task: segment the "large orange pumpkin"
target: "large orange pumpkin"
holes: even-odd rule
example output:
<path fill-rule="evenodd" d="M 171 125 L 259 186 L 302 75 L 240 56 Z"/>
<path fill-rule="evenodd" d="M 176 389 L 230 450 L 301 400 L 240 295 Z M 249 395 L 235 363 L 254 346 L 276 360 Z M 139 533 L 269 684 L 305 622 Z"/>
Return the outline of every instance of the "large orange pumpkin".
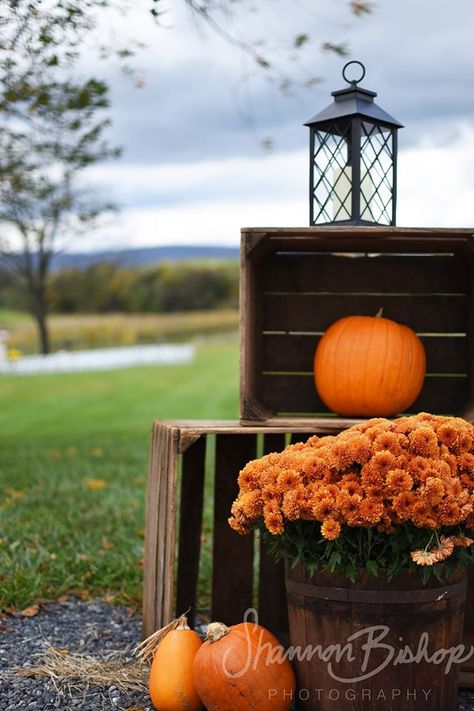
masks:
<path fill-rule="evenodd" d="M 296 681 L 293 670 L 276 638 L 264 628 L 256 624 L 245 622 L 229 627 L 217 622 L 208 626 L 207 638 L 197 653 L 194 661 L 193 672 L 194 683 L 199 695 L 208 711 L 288 711 L 294 699 Z"/>
<path fill-rule="evenodd" d="M 192 675 L 192 668 L 196 654 L 202 643 L 198 634 L 187 626 L 186 616 L 182 616 L 178 621 L 177 627 L 167 632 L 160 642 L 154 654 L 152 665 L 150 670 L 149 685 L 150 696 L 156 711 L 200 711 L 202 704 L 194 685 Z"/>
<path fill-rule="evenodd" d="M 351 316 L 340 319 L 330 326 L 321 339 L 316 350 L 314 362 L 314 373 L 316 388 L 323 402 L 332 410 L 341 416 L 390 416 L 403 412 L 417 399 L 424 381 L 426 362 L 424 347 L 417 335 L 408 327 L 378 315 L 374 316 Z"/>

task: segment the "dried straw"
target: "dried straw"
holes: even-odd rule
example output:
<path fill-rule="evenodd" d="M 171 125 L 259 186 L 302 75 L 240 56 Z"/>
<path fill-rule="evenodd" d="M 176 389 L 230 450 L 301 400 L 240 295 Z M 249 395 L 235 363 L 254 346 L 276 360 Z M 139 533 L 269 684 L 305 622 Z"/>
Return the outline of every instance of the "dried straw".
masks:
<path fill-rule="evenodd" d="M 101 659 L 81 654 L 71 653 L 66 650 L 50 646 L 44 653 L 37 655 L 38 661 L 30 666 L 10 668 L 4 675 L 13 676 L 49 678 L 57 689 L 72 682 L 79 682 L 87 687 L 91 685 L 103 687 L 115 686 L 121 691 L 125 692 L 129 691 L 146 692 L 148 687 L 148 680 L 149 672 L 148 668 L 139 662 L 127 662 L 123 657 L 123 653 L 117 652 L 111 652 Z"/>

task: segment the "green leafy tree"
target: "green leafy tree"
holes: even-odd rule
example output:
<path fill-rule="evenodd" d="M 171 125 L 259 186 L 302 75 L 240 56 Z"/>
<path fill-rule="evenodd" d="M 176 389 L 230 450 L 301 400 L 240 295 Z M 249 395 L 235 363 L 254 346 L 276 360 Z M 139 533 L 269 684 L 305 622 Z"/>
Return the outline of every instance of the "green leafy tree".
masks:
<path fill-rule="evenodd" d="M 47 318 L 49 306 L 48 289 L 52 258 L 58 249 L 90 227 L 102 212 L 112 207 L 109 203 L 95 199 L 81 185 L 81 172 L 90 165 L 119 155 L 118 149 L 110 147 L 104 137 L 109 122 L 104 113 L 109 104 L 107 84 L 96 78 L 78 79 L 73 72 L 80 32 L 88 28 L 88 20 L 66 3 L 61 11 L 59 1 L 55 12 L 36 11 L 36 3 L 10 0 L 0 10 L 0 180 L 0 245 L 3 265 L 13 271 L 24 287 L 28 307 L 37 322 L 41 351 L 46 354 L 49 350 Z"/>

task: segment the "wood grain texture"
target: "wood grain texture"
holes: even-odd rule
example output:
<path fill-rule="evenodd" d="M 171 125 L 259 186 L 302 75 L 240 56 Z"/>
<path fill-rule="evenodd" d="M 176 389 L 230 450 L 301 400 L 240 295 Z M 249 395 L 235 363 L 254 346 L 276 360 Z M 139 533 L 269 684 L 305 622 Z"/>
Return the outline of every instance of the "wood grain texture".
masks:
<path fill-rule="evenodd" d="M 242 622 L 245 611 L 253 606 L 253 535 L 241 536 L 230 528 L 228 521 L 232 504 L 238 494 L 237 478 L 240 470 L 250 460 L 256 458 L 256 434 L 241 434 L 237 437 L 227 434 L 220 434 L 216 440 L 213 545 L 212 602 L 212 618 L 230 625 Z"/>
<path fill-rule="evenodd" d="M 246 424 L 244 430 L 239 420 L 176 420 L 156 421 L 155 425 L 165 424 L 165 427 L 177 429 L 178 447 L 179 452 L 186 451 L 186 447 L 181 449 L 181 442 L 195 442 L 201 435 L 214 434 L 240 435 L 245 434 L 265 434 L 271 426 L 271 433 L 285 433 L 302 431 L 306 432 L 310 424 L 315 427 L 315 431 L 331 431 L 340 427 L 342 422 L 345 428 L 361 420 L 330 418 L 314 418 L 310 420 L 304 419 L 287 421 L 274 421 L 270 424 L 252 421 Z"/>
<path fill-rule="evenodd" d="M 263 385 L 262 396 L 269 410 L 278 413 L 288 415 L 292 413 L 297 417 L 313 415 L 315 417 L 331 414 L 316 392 L 312 375 L 291 376 L 284 375 L 262 375 L 262 381 Z M 419 397 L 410 408 L 410 412 L 426 411 L 436 414 L 456 414 L 465 406 L 468 400 L 467 379 L 456 377 L 431 377 L 426 379 L 423 389 Z"/>
<path fill-rule="evenodd" d="M 206 438 L 201 435 L 183 455 L 180 506 L 179 541 L 177 570 L 176 615 L 184 614 L 189 608 L 188 620 L 190 625 L 193 629 L 196 612 L 196 603 L 203 514 Z"/>
<path fill-rule="evenodd" d="M 261 403 L 260 392 L 260 379 L 259 374 L 262 368 L 263 353 L 258 339 L 254 339 L 251 334 L 260 333 L 263 328 L 263 302 L 261 298 L 257 278 L 257 269 L 253 262 L 249 262 L 246 269 L 244 267 L 246 256 L 243 246 L 241 252 L 240 287 L 239 300 L 240 306 L 239 310 L 240 316 L 240 391 L 241 415 L 247 419 L 265 419 L 269 414 Z M 250 398 L 248 393 L 253 393 Z"/>
<path fill-rule="evenodd" d="M 286 595 L 284 566 L 283 561 L 276 562 L 269 554 L 265 545 L 261 540 L 260 550 L 258 602 L 259 623 L 273 633 L 280 641 L 287 637 L 288 630 L 288 616 Z M 263 454 L 282 451 L 285 446 L 285 435 L 268 433 L 264 435 Z"/>
<path fill-rule="evenodd" d="M 263 334 L 263 372 L 312 372 L 315 350 L 322 336 L 279 333 L 281 334 Z M 420 336 L 426 352 L 428 373 L 466 373 L 467 361 L 467 337 Z"/>
<path fill-rule="evenodd" d="M 164 423 L 154 423 L 148 478 L 146 508 L 144 567 L 144 583 L 142 625 L 142 633 L 145 638 L 170 621 L 173 617 L 175 544 L 176 492 L 177 464 L 177 448 L 178 432 L 176 428 L 168 426 Z"/>
<path fill-rule="evenodd" d="M 336 321 L 344 317 L 353 315 L 375 316 L 381 307 L 385 317 L 410 327 L 417 333 L 465 333 L 467 328 L 467 296 L 451 296 L 447 295 L 433 296 L 424 294 L 404 296 L 353 294 L 292 294 L 267 293 L 263 295 L 264 305 L 263 331 L 310 332 L 323 332 Z"/>
<path fill-rule="evenodd" d="M 317 235 L 327 235 L 336 240 L 341 236 L 347 235 L 351 239 L 364 235 L 371 235 L 379 239 L 387 237 L 403 240 L 406 236 L 423 240 L 438 237 L 455 239 L 460 237 L 474 236 L 474 228 L 417 227 L 381 226 L 383 225 L 357 227 L 351 226 L 325 225 L 324 226 L 278 227 L 241 227 L 241 234 L 257 240 L 262 236 L 273 238 L 279 238 L 284 237 L 293 239 L 295 237 L 309 238 L 312 242 Z"/>
<path fill-rule="evenodd" d="M 332 667 L 336 676 L 346 679 L 355 679 L 361 674 L 365 651 L 363 645 L 368 639 L 362 631 L 373 626 L 386 625 L 388 629 L 384 641 L 398 651 L 408 645 L 410 649 L 417 650 L 422 633 L 429 632 L 429 649 L 432 655 L 436 650 L 456 647 L 462 641 L 462 614 L 465 590 L 457 579 L 452 586 L 434 583 L 421 590 L 424 598 L 431 592 L 432 600 L 416 600 L 420 585 L 417 577 L 402 573 L 390 583 L 382 579 L 365 576 L 351 585 L 343 576 L 319 571 L 312 580 L 308 579 L 301 567 L 286 570 L 291 645 L 320 644 L 323 649 L 339 644 L 343 647 L 354 633 L 360 631 L 362 636 L 352 643 L 353 658 L 344 653 L 338 661 L 332 656 Z M 351 683 L 355 698 L 347 698 L 345 692 L 349 685 L 328 675 L 328 663 L 315 656 L 310 660 L 294 661 L 299 687 L 313 690 L 308 701 L 301 703 L 296 707 L 302 711 L 333 711 L 336 698 L 323 694 L 318 698 L 315 689 L 338 689 L 337 711 L 365 711 L 369 708 L 380 708 L 373 700 L 381 689 L 389 693 L 391 711 L 456 711 L 458 703 L 457 696 L 458 669 L 455 664 L 447 675 L 440 672 L 440 667 L 426 662 L 385 666 L 369 678 Z M 376 669 L 386 658 L 387 651 L 372 650 L 366 671 Z M 337 593 L 354 591 L 358 601 L 346 601 L 339 595 L 318 595 L 318 587 L 330 591 L 336 589 Z M 399 696 L 392 698 L 391 689 L 405 690 Z M 362 695 L 362 689 L 371 690 L 371 701 Z M 432 690 L 427 699 L 421 689 Z M 398 602 L 402 595 L 408 599 L 403 603 Z M 414 689 L 420 690 L 414 698 Z"/>
<path fill-rule="evenodd" d="M 321 226 L 323 227 L 289 228 L 243 228 L 241 232 L 244 250 L 250 260 L 256 257 L 256 261 L 262 261 L 261 254 L 265 259 L 271 254 L 279 251 L 296 252 L 304 252 L 316 249 L 323 252 L 404 252 L 411 253 L 426 252 L 430 253 L 449 252 L 464 248 L 466 241 L 473 233 L 473 229 L 415 228 L 387 227 L 380 226 L 372 227 L 353 227 Z"/>
<path fill-rule="evenodd" d="M 336 254 L 310 252 L 305 254 L 295 253 L 275 253 L 261 267 L 259 279 L 262 291 L 303 292 L 330 292 L 361 293 L 373 292 L 388 293 L 458 293 L 467 291 L 467 266 L 456 256 L 448 253 L 443 255 L 415 255 L 379 254 L 370 257 L 364 253 Z"/>

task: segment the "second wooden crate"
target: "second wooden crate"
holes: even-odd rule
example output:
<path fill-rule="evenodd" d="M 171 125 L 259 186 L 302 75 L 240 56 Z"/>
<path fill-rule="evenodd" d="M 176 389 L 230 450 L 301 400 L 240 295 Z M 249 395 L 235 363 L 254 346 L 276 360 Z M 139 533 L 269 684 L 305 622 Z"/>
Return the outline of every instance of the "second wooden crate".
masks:
<path fill-rule="evenodd" d="M 427 374 L 421 394 L 411 408 L 412 412 L 427 411 L 437 414 L 462 414 L 470 419 L 474 412 L 474 238 L 471 230 L 419 229 L 376 227 L 314 227 L 310 228 L 242 229 L 241 267 L 241 421 L 274 424 L 293 418 L 327 416 L 331 414 L 316 393 L 312 371 L 315 348 L 323 332 L 337 319 L 350 315 L 375 315 L 381 306 L 385 316 L 411 327 L 422 338 L 427 354 Z"/>

